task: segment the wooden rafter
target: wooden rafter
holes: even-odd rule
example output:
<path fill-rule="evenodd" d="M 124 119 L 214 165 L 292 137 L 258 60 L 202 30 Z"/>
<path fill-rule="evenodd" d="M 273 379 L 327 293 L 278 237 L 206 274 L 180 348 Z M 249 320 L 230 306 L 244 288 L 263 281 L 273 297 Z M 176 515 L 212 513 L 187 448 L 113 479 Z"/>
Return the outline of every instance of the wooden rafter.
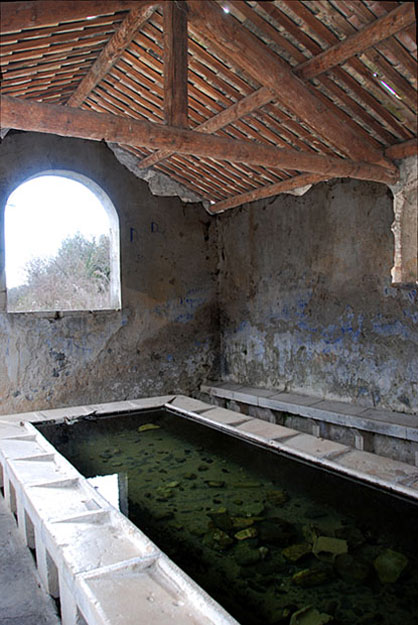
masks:
<path fill-rule="evenodd" d="M 82 80 L 74 93 L 69 99 L 67 105 L 75 107 L 80 106 L 87 96 L 109 71 L 113 65 L 117 62 L 134 37 L 138 30 L 151 16 L 156 9 L 157 3 L 154 4 L 146 3 L 141 6 L 132 9 L 100 54 L 96 61 Z"/>
<path fill-rule="evenodd" d="M 329 179 L 330 178 L 314 174 L 302 174 L 271 185 L 266 185 L 242 194 L 237 195 L 227 199 L 212 204 L 209 211 L 214 214 L 223 212 L 237 206 L 260 199 L 274 196 L 280 193 L 284 193 Z"/>
<path fill-rule="evenodd" d="M 5 127 L 96 140 L 103 140 L 154 149 L 172 149 L 180 153 L 234 162 L 253 163 L 270 167 L 280 167 L 284 169 L 318 173 L 328 177 L 341 176 L 390 183 L 398 181 L 399 173 L 394 165 L 390 170 L 375 164 L 353 161 L 310 153 L 305 153 L 292 149 L 282 149 L 271 146 L 248 141 L 241 141 L 197 132 L 176 127 L 171 127 L 109 114 L 98 113 L 69 107 L 22 100 L 8 96 L 1 96 L 2 123 Z"/>
<path fill-rule="evenodd" d="M 187 20 L 187 5 L 174 2 L 169 2 L 164 5 L 163 13 L 164 23 L 163 37 L 164 41 L 164 111 L 166 124 L 186 128 L 188 124 L 188 43 Z"/>
<path fill-rule="evenodd" d="M 399 144 L 393 145 L 386 149 L 385 152 L 386 156 L 391 159 L 397 159 L 397 160 L 405 158 L 409 156 L 413 156 L 418 155 L 418 139 L 416 136 L 415 138 Z"/>
<path fill-rule="evenodd" d="M 234 122 L 255 110 L 274 100 L 275 96 L 269 89 L 263 87 L 227 108 L 196 127 L 195 131 L 207 133 L 213 133 Z M 155 165 L 163 160 L 171 156 L 176 152 L 160 150 L 142 160 L 138 165 L 139 168 L 147 168 Z"/>
<path fill-rule="evenodd" d="M 325 72 L 373 46 L 402 30 L 415 22 L 415 18 L 414 4 L 411 2 L 405 2 L 394 9 L 389 13 L 381 17 L 374 22 L 366 26 L 361 30 L 350 36 L 309 60 L 297 66 L 294 71 L 297 75 L 306 80 L 317 76 Z"/>
<path fill-rule="evenodd" d="M 391 169 L 392 164 L 384 157 L 383 153 L 377 150 L 350 127 L 341 124 L 340 120 L 327 109 L 313 91 L 296 76 L 292 72 L 290 67 L 273 53 L 250 32 L 236 24 L 214 3 L 203 0 L 188 1 L 189 11 L 189 20 L 199 32 L 199 36 L 211 47 L 215 48 L 218 53 L 228 58 L 260 84 L 270 88 L 276 93 L 277 99 L 317 132 L 320 136 L 325 137 L 345 154 L 357 161 L 366 161 L 381 164 Z"/>
<path fill-rule="evenodd" d="M 76 20 L 98 15 L 148 6 L 154 4 L 154 0 L 109 0 L 105 2 L 98 0 L 85 0 L 81 1 L 65 0 L 39 0 L 35 2 L 18 1 L 14 2 L 0 2 L 1 26 L 1 32 L 4 33 L 42 26 L 54 25 L 62 22 Z"/>

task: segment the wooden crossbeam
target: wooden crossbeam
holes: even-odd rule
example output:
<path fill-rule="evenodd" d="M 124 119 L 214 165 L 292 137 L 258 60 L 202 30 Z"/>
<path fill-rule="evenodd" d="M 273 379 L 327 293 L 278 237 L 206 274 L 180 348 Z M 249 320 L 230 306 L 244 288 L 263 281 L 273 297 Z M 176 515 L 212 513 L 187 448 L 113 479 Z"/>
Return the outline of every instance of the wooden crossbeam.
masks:
<path fill-rule="evenodd" d="M 352 35 L 309 60 L 297 66 L 294 71 L 297 75 L 306 80 L 317 76 L 342 63 L 352 57 L 363 52 L 369 48 L 375 45 L 414 23 L 416 19 L 413 2 L 405 2 L 394 9 L 387 14 L 381 17 L 358 32 Z"/>
<path fill-rule="evenodd" d="M 18 31 L 29 28 L 55 25 L 61 22 L 76 20 L 98 15 L 109 14 L 119 11 L 129 10 L 155 4 L 154 0 L 109 0 L 105 2 L 98 0 L 48 0 L 31 1 L 0 2 L 1 29 L 2 33 Z"/>
<path fill-rule="evenodd" d="M 257 200 L 274 196 L 280 193 L 284 193 L 329 179 L 329 177 L 325 177 L 317 174 L 303 174 L 280 182 L 260 187 L 251 191 L 231 197 L 215 203 L 210 206 L 209 212 L 216 214 L 221 213 L 229 209 Z"/>
<path fill-rule="evenodd" d="M 339 176 L 370 180 L 392 184 L 398 180 L 399 172 L 394 165 L 390 170 L 375 164 L 358 162 L 290 149 L 284 149 L 249 141 L 243 141 L 201 133 L 176 127 L 166 126 L 121 116 L 94 112 L 65 106 L 41 103 L 16 98 L 9 96 L 1 96 L 1 123 L 3 127 L 68 136 L 100 141 L 102 140 L 135 146 L 142 146 L 152 149 L 172 149 L 176 152 L 227 161 L 254 164 L 285 169 L 317 173 L 330 177 Z"/>
<path fill-rule="evenodd" d="M 169 2 L 164 5 L 163 13 L 164 63 L 164 111 L 166 124 L 186 128 L 188 124 L 188 43 L 187 20 L 187 7 L 186 3 Z"/>
<path fill-rule="evenodd" d="M 195 131 L 207 133 L 213 133 L 234 122 L 275 99 L 275 95 L 267 88 L 263 87 L 240 100 L 223 111 L 215 115 L 195 128 Z M 139 168 L 147 168 L 155 165 L 163 160 L 171 156 L 176 153 L 171 150 L 161 150 L 143 159 L 138 165 Z"/>
<path fill-rule="evenodd" d="M 409 156 L 413 156 L 418 155 L 418 138 L 416 137 L 412 139 L 399 144 L 396 144 L 386 148 L 385 153 L 388 158 L 397 160 L 405 158 Z"/>
<path fill-rule="evenodd" d="M 189 21 L 198 32 L 207 45 L 223 57 L 229 59 L 260 84 L 273 90 L 279 101 L 317 132 L 320 136 L 324 137 L 345 154 L 354 160 L 381 164 L 389 169 L 394 166 L 384 155 L 350 127 L 344 124 L 330 111 L 310 88 L 292 73 L 290 66 L 281 60 L 250 32 L 233 21 L 217 4 L 203 0 L 189 0 Z"/>
<path fill-rule="evenodd" d="M 109 71 L 113 65 L 117 62 L 136 34 L 141 27 L 151 16 L 157 7 L 157 4 L 152 5 L 147 4 L 132 9 L 128 15 L 124 20 L 117 31 L 111 38 L 79 85 L 74 93 L 69 99 L 67 105 L 75 107 L 80 106 L 89 94 Z"/>

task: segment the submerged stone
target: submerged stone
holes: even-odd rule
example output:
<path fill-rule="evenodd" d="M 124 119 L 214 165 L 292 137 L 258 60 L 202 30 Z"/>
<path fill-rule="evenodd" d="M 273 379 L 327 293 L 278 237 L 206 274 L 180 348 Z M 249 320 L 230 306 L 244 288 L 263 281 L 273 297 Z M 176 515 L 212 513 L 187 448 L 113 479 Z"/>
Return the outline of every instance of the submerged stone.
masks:
<path fill-rule="evenodd" d="M 234 542 L 232 538 L 225 532 L 217 528 L 215 528 L 206 533 L 203 539 L 203 543 L 212 548 L 222 551 L 228 549 Z"/>
<path fill-rule="evenodd" d="M 139 426 L 137 429 L 137 431 L 141 433 L 147 431 L 151 430 L 160 429 L 160 426 L 159 426 L 155 424 L 150 423 Z"/>
<path fill-rule="evenodd" d="M 183 475 L 184 479 L 191 480 L 197 479 L 197 475 L 195 473 L 191 472 L 188 472 Z"/>
<path fill-rule="evenodd" d="M 346 581 L 352 581 L 361 582 L 365 581 L 369 574 L 370 568 L 367 563 L 347 553 L 339 555 L 335 558 L 334 566 L 340 577 Z"/>
<path fill-rule="evenodd" d="M 218 528 L 224 531 L 230 531 L 233 527 L 233 523 L 231 518 L 226 508 L 219 508 L 218 510 L 208 513 L 208 515 L 211 519 L 214 525 Z"/>
<path fill-rule="evenodd" d="M 258 532 L 256 528 L 252 527 L 247 528 L 239 531 L 234 535 L 237 540 L 241 541 L 257 537 Z"/>
<path fill-rule="evenodd" d="M 311 606 L 307 606 L 299 610 L 293 614 L 290 621 L 290 625 L 324 625 L 332 621 L 333 617 L 330 615 L 323 613 L 322 614 L 316 609 Z"/>
<path fill-rule="evenodd" d="M 315 541 L 312 548 L 312 552 L 319 560 L 331 562 L 335 559 L 335 557 L 341 554 L 347 553 L 348 549 L 347 541 L 342 539 L 323 536 L 318 536 Z"/>
<path fill-rule="evenodd" d="M 285 490 L 277 489 L 278 490 L 269 491 L 267 494 L 266 498 L 268 502 L 272 505 L 277 506 L 281 506 L 289 500 L 289 496 Z"/>
<path fill-rule="evenodd" d="M 292 582 L 296 585 L 305 588 L 316 586 L 326 582 L 329 578 L 329 574 L 327 570 L 318 568 L 309 568 L 298 572 L 292 576 Z"/>
<path fill-rule="evenodd" d="M 260 539 L 264 542 L 281 546 L 287 546 L 296 533 L 295 529 L 292 524 L 280 518 L 271 518 L 261 522 L 259 529 Z"/>
<path fill-rule="evenodd" d="M 292 562 L 296 562 L 298 561 L 312 552 L 311 545 L 306 543 L 297 544 L 291 545 L 282 550 L 282 554 L 288 561 Z"/>
<path fill-rule="evenodd" d="M 206 480 L 205 481 L 205 482 L 209 487 L 214 488 L 221 488 L 225 486 L 225 482 L 224 481 Z"/>
<path fill-rule="evenodd" d="M 398 579 L 408 563 L 408 559 L 403 554 L 389 549 L 387 549 L 376 558 L 373 564 L 381 583 L 395 583 Z"/>
<path fill-rule="evenodd" d="M 235 529 L 244 529 L 249 527 L 253 525 L 255 521 L 260 520 L 261 520 L 260 517 L 233 517 L 232 520 L 232 524 Z"/>
<path fill-rule="evenodd" d="M 236 545 L 233 554 L 238 564 L 245 566 L 251 565 L 257 563 L 262 559 L 262 555 L 258 549 L 251 548 L 246 542 L 241 542 Z"/>

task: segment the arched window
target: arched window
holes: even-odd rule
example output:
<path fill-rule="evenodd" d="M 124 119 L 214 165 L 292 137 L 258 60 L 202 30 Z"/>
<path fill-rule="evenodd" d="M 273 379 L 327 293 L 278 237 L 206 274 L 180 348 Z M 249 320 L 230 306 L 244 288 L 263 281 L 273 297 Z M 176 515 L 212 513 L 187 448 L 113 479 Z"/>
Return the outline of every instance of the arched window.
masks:
<path fill-rule="evenodd" d="M 5 255 L 7 302 L 7 312 L 20 312 L 119 309 L 121 304 L 120 288 L 119 222 L 117 213 L 109 197 L 96 183 L 79 173 L 53 170 L 41 172 L 20 184 L 9 196 L 5 210 Z"/>

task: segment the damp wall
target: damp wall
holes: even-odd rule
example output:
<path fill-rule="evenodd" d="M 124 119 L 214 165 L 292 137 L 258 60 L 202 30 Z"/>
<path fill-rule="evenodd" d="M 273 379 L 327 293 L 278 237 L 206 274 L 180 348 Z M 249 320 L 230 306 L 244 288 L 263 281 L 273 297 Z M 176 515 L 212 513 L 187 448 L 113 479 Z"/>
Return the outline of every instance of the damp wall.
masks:
<path fill-rule="evenodd" d="M 219 303 L 220 307 L 222 379 L 254 386 L 292 390 L 320 397 L 347 400 L 359 405 L 372 406 L 412 413 L 418 410 L 418 300 L 416 287 L 392 287 L 391 271 L 394 260 L 394 243 L 391 225 L 394 219 L 392 193 L 385 185 L 351 180 L 338 180 L 317 185 L 301 197 L 284 195 L 268 200 L 262 200 L 218 216 L 220 267 Z"/>
<path fill-rule="evenodd" d="M 41 313 L 5 313 L 3 227 L 0 238 L 0 275 L 3 283 L 0 305 L 0 414 L 125 399 L 176 392 L 193 394 L 204 379 L 217 376 L 217 362 L 219 333 L 216 294 L 216 225 L 200 204 L 187 204 L 176 198 L 154 197 L 145 182 L 137 178 L 124 167 L 105 144 L 36 133 L 10 132 L 0 145 L 0 183 L 1 225 L 8 196 L 24 180 L 46 170 L 68 170 L 90 178 L 106 192 L 118 212 L 120 228 L 122 306 L 120 310 L 97 312 L 71 312 L 60 315 Z"/>

